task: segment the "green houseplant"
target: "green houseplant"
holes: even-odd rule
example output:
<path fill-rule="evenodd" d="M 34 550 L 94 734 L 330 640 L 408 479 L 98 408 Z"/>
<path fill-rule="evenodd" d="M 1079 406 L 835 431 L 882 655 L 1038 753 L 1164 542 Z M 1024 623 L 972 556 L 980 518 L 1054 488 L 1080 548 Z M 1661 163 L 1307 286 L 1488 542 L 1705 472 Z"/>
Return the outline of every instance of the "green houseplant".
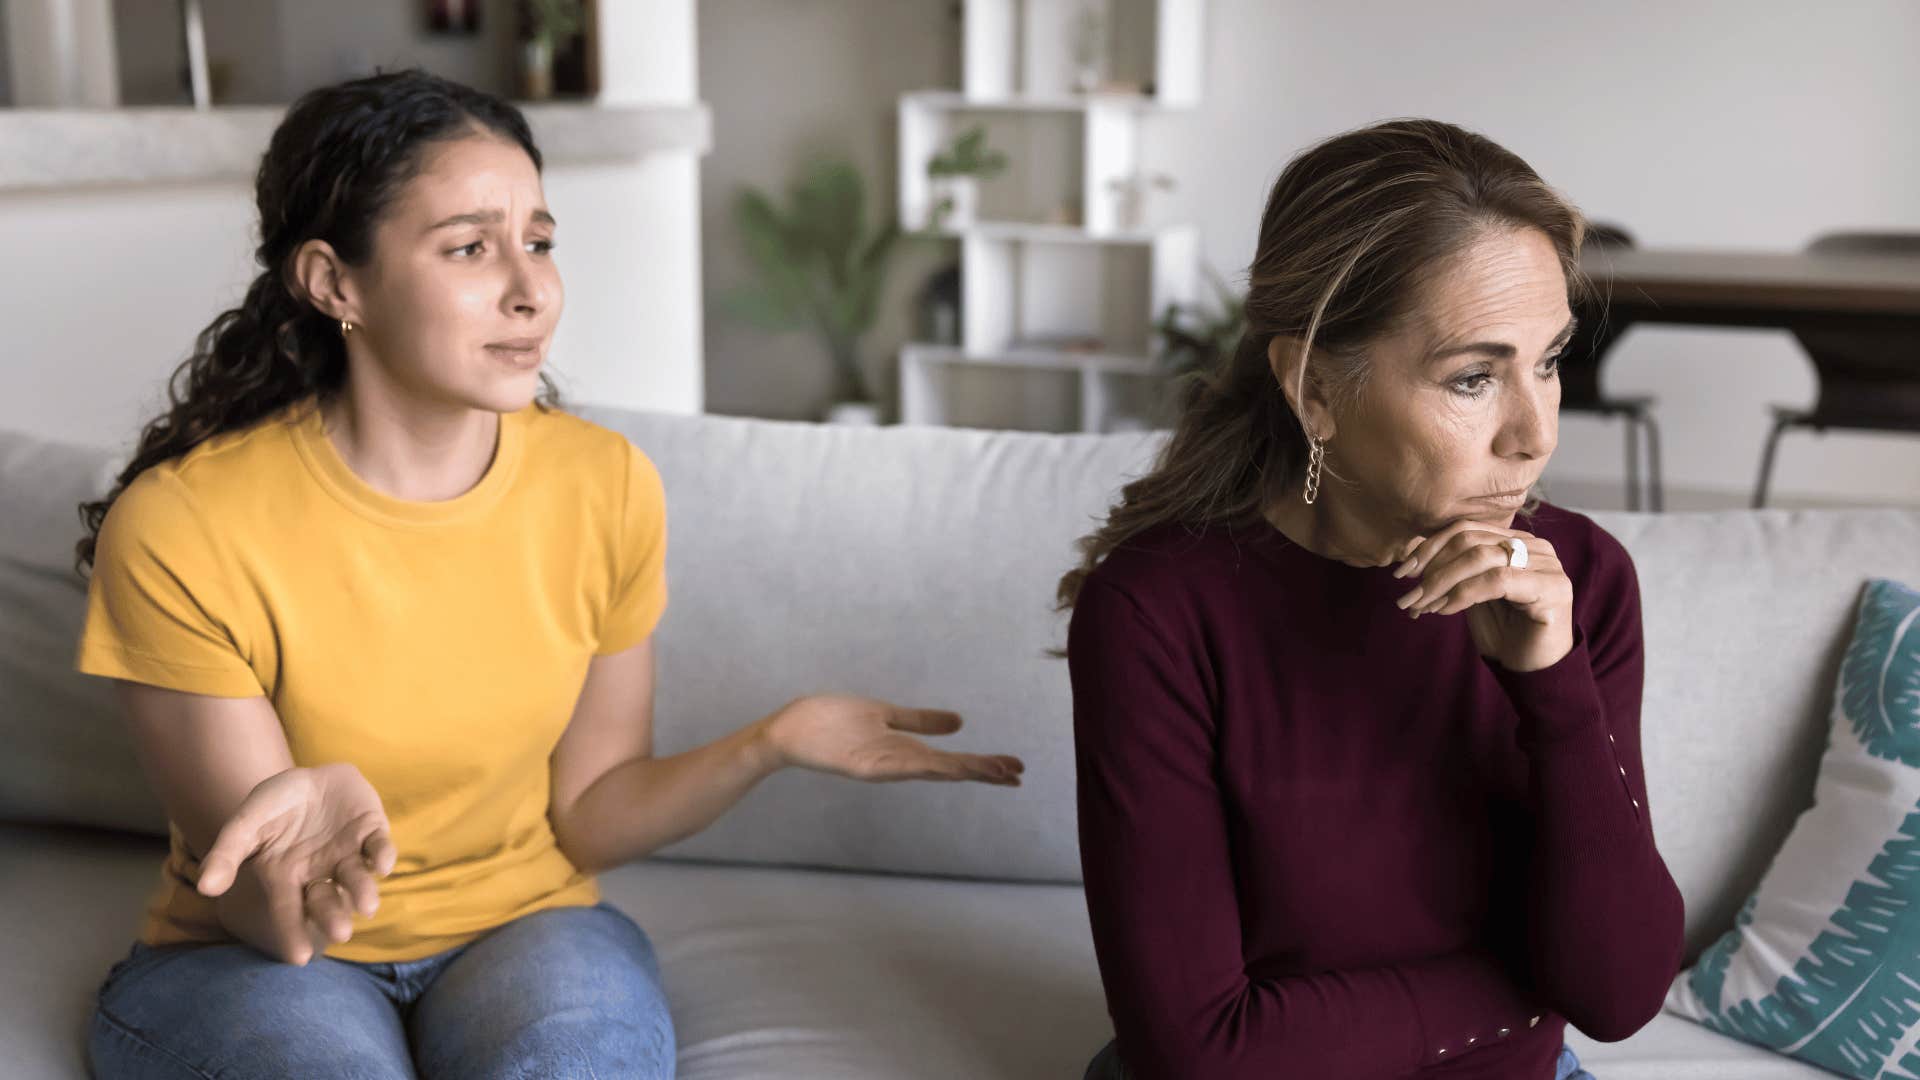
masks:
<path fill-rule="evenodd" d="M 998 175 L 1008 166 L 1008 159 L 1005 154 L 988 146 L 986 128 L 976 125 L 963 132 L 946 148 L 929 160 L 927 168 L 932 198 L 929 227 L 936 230 L 948 225 L 965 226 L 974 220 L 977 197 L 977 181 Z"/>
<path fill-rule="evenodd" d="M 735 198 L 733 214 L 753 269 L 755 280 L 725 295 L 724 310 L 745 323 L 773 332 L 809 330 L 816 334 L 834 363 L 836 403 L 829 416 L 878 418 L 874 395 L 860 359 L 860 340 L 873 326 L 887 269 L 900 237 L 899 225 L 889 216 L 875 229 L 867 225 L 865 183 L 851 163 L 829 160 L 810 164 L 789 187 L 784 208 L 758 189 L 744 187 Z"/>
<path fill-rule="evenodd" d="M 557 49 L 583 30 L 584 14 L 580 0 L 522 0 L 522 96 L 529 100 L 542 100 L 552 96 L 553 59 Z"/>
<path fill-rule="evenodd" d="M 1193 372 L 1213 370 L 1227 359 L 1246 331 L 1247 325 L 1244 296 L 1234 290 L 1209 266 L 1205 270 L 1215 290 L 1217 308 L 1210 309 L 1198 304 L 1169 303 L 1153 326 L 1161 338 L 1161 347 L 1157 358 L 1165 371 L 1176 377 Z"/>

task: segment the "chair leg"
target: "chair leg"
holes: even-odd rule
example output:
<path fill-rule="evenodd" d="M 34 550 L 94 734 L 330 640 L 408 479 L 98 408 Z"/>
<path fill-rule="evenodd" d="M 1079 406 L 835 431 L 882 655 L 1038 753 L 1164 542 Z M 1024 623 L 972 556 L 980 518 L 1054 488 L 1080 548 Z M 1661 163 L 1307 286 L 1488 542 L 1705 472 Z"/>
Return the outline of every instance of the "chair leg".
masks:
<path fill-rule="evenodd" d="M 1757 509 L 1764 507 L 1776 450 L 1779 439 L 1790 422 L 1788 418 L 1778 417 L 1775 421 L 1764 448 L 1760 475 L 1752 503 L 1752 508 Z"/>
<path fill-rule="evenodd" d="M 1648 472 L 1650 505 L 1653 512 L 1664 512 L 1664 504 L 1660 458 L 1658 428 L 1650 411 L 1642 410 L 1640 414 L 1640 420 L 1646 431 L 1649 468 Z"/>
<path fill-rule="evenodd" d="M 1631 410 L 1625 414 L 1627 500 L 1627 511 L 1636 511 L 1640 509 L 1641 488 L 1638 459 L 1639 441 L 1635 415 Z"/>

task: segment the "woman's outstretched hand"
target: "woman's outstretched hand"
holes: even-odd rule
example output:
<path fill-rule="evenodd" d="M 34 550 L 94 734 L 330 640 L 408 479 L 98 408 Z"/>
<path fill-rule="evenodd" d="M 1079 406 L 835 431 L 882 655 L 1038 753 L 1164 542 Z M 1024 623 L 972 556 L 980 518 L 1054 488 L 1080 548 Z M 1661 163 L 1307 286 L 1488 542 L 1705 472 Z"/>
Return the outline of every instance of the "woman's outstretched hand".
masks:
<path fill-rule="evenodd" d="M 1415 618 L 1422 614 L 1448 615 L 1465 612 L 1477 650 L 1513 672 L 1535 671 L 1553 665 L 1573 649 L 1572 584 L 1551 543 L 1526 532 L 1466 518 L 1449 524 L 1430 536 L 1415 536 L 1402 550 L 1408 554 L 1395 573 L 1418 586 L 1400 599 L 1402 609 Z M 1509 567 L 1508 538 L 1520 539 L 1527 548 L 1528 566 Z"/>
<path fill-rule="evenodd" d="M 351 938 L 353 913 L 369 916 L 378 908 L 378 880 L 392 871 L 397 855 L 381 800 L 369 782 L 349 763 L 287 769 L 258 784 L 222 828 L 200 866 L 197 889 L 202 895 L 219 898 L 218 912 L 224 926 L 242 940 L 280 961 L 302 966 L 330 943 L 343 943 Z"/>
<path fill-rule="evenodd" d="M 814 695 L 793 701 L 767 719 L 766 734 L 781 763 L 866 781 L 931 780 L 968 780 L 1018 787 L 1024 766 L 1018 758 L 1005 755 L 980 755 L 937 750 L 914 736 L 953 734 L 963 725 L 958 714 L 948 711 L 902 707 L 869 698 L 841 695 Z"/>

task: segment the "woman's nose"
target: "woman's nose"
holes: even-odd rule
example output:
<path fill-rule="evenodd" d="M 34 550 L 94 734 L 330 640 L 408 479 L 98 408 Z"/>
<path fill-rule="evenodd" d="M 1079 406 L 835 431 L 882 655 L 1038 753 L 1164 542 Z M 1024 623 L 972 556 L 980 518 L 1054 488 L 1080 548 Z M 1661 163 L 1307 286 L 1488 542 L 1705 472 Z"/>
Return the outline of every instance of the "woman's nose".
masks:
<path fill-rule="evenodd" d="M 1558 384 L 1554 381 L 1532 386 L 1507 396 L 1507 411 L 1502 423 L 1500 445 L 1496 449 L 1502 456 L 1541 457 L 1551 453 L 1557 440 Z"/>

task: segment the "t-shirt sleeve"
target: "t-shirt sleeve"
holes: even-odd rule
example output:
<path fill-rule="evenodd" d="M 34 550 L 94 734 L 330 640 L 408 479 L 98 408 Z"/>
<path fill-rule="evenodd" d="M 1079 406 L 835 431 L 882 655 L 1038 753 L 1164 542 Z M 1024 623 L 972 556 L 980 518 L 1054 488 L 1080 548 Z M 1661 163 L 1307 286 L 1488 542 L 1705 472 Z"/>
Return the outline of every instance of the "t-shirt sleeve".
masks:
<path fill-rule="evenodd" d="M 658 470 L 642 451 L 628 443 L 624 506 L 616 563 L 615 586 L 601 623 L 596 655 L 608 655 L 635 646 L 654 631 L 667 605 L 667 588 L 665 570 L 667 535 L 665 492 Z"/>
<path fill-rule="evenodd" d="M 227 570 L 207 523 L 189 492 L 171 475 L 149 472 L 137 477 L 114 502 L 98 533 L 85 617 L 75 663 L 77 671 L 210 696 L 249 697 L 265 693 L 247 658 Z"/>

